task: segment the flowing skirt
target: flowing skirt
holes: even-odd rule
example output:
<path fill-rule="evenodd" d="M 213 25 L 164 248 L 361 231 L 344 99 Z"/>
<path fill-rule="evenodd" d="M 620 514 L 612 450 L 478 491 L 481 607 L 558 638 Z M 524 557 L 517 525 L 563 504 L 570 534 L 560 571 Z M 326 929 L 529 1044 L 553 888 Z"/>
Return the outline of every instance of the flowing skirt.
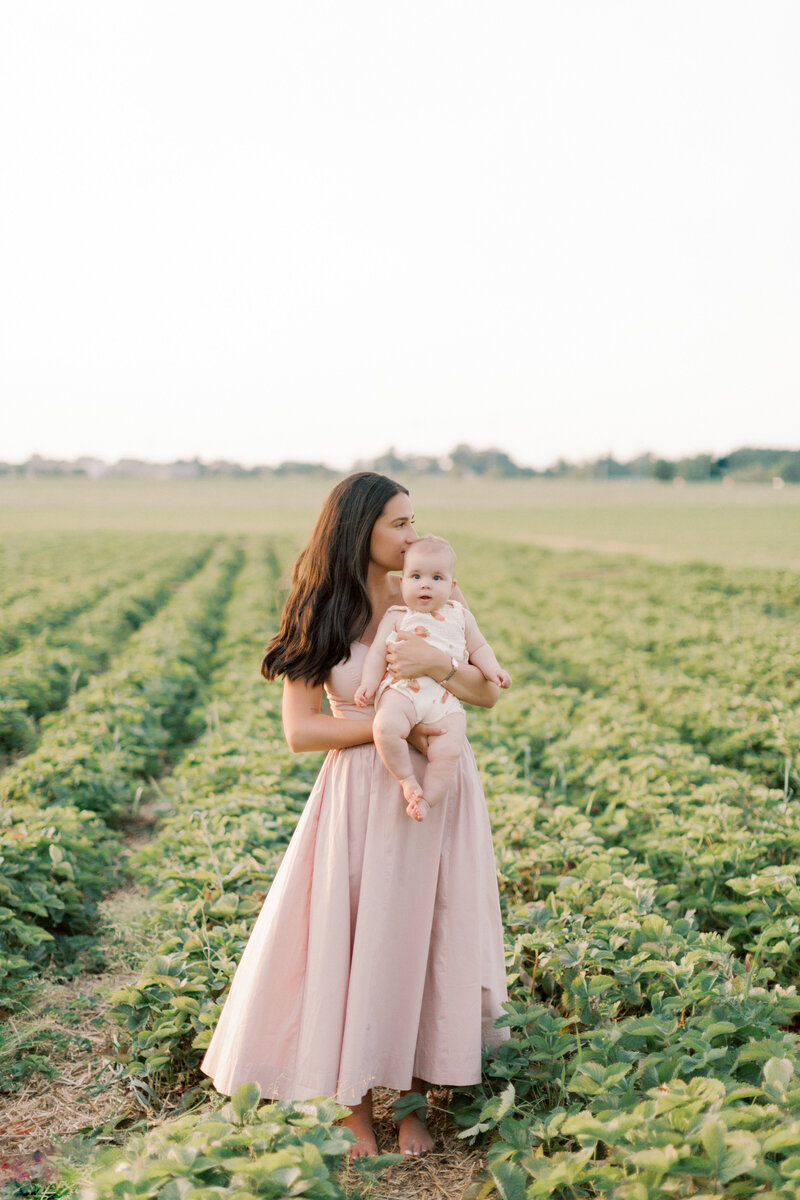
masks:
<path fill-rule="evenodd" d="M 480 1081 L 481 1045 L 495 1046 L 508 1036 L 507 1028 L 494 1028 L 506 997 L 504 950 L 494 857 L 487 810 L 472 750 L 465 741 L 454 783 L 444 800 L 419 824 L 407 817 L 401 790 L 370 744 L 328 753 L 248 942 L 202 1066 L 220 1092 L 230 1095 L 241 1082 L 257 1081 L 265 1098 L 301 1100 L 326 1094 L 352 1106 L 374 1085 L 407 1090 L 413 1075 L 435 1085 L 469 1085 Z"/>

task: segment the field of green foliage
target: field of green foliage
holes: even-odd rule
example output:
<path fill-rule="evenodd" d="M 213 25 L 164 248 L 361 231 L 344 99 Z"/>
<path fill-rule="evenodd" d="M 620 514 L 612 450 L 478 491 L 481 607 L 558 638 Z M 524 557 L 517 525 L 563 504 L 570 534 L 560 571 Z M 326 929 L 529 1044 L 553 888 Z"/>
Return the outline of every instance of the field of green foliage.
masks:
<path fill-rule="evenodd" d="M 800 683 L 800 578 L 792 539 L 772 538 L 768 565 L 755 566 L 765 513 L 783 530 L 797 505 L 765 495 L 751 506 L 718 510 L 715 552 L 703 555 L 692 538 L 693 510 L 684 502 L 627 513 L 641 552 L 610 550 L 591 513 L 568 526 L 575 498 L 555 509 L 548 546 L 546 506 L 530 516 L 515 498 L 503 520 L 441 500 L 420 522 L 454 538 L 460 586 L 515 684 L 491 712 L 471 711 L 468 724 L 492 819 L 507 948 L 510 1040 L 486 1063 L 482 1086 L 453 1093 L 450 1113 L 465 1146 L 482 1146 L 485 1165 L 470 1193 L 477 1198 L 795 1197 L 800 1190 Z M 197 1071 L 231 976 L 319 765 L 320 755 L 292 756 L 281 737 L 279 688 L 258 677 L 259 652 L 278 616 L 284 576 L 298 548 L 305 506 L 281 527 L 281 509 L 266 514 L 263 529 L 217 530 L 196 513 L 193 527 L 111 532 L 105 514 L 94 529 L 6 535 L 0 542 L 2 630 L 0 637 L 0 1017 L 23 1023 L 40 982 L 87 968 L 98 936 L 98 904 L 126 879 L 146 889 L 148 935 L 156 950 L 113 997 L 109 1056 L 145 1116 L 129 1131 L 122 1121 L 77 1178 L 67 1168 L 39 1185 L 0 1171 L 0 1196 L 158 1197 L 162 1200 L 369 1195 L 370 1178 L 353 1185 L 338 1172 L 346 1145 L 335 1104 L 259 1105 L 247 1087 L 224 1106 Z M 126 835 L 144 807 L 159 814 L 152 834 L 131 846 Z M 0 1097 L 23 1085 L 26 1070 L 5 1058 Z M 689 550 L 680 562 L 681 520 Z"/>

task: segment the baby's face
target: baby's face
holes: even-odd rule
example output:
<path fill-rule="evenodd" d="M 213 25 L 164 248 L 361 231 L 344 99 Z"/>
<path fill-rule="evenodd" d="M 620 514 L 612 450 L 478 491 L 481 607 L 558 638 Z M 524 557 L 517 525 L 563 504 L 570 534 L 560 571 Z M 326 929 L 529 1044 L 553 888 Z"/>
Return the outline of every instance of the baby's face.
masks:
<path fill-rule="evenodd" d="M 411 546 L 406 553 L 401 588 L 403 599 L 408 608 L 417 611 L 435 611 L 450 598 L 454 585 L 454 576 L 443 559 L 432 553 L 414 553 Z"/>

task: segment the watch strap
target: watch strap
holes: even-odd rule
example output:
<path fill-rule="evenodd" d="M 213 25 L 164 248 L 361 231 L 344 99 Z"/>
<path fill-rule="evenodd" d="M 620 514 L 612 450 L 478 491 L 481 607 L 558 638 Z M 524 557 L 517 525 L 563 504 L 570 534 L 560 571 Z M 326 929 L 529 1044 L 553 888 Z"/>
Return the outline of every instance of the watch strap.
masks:
<path fill-rule="evenodd" d="M 450 660 L 451 664 L 451 669 L 447 675 L 439 682 L 442 686 L 451 679 L 458 669 L 459 661 L 456 656 L 451 656 Z"/>

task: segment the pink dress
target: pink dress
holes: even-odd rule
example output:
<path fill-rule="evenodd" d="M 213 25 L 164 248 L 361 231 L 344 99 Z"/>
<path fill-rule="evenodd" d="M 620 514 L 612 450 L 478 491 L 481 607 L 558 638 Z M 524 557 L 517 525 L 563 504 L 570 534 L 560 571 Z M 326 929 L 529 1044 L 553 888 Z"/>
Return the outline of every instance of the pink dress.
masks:
<path fill-rule="evenodd" d="M 433 1085 L 469 1085 L 480 1081 L 481 1045 L 498 1045 L 509 1030 L 493 1028 L 506 998 L 503 936 L 488 814 L 472 750 L 465 741 L 454 784 L 443 801 L 420 824 L 407 817 L 400 788 L 370 744 L 328 752 L 244 952 L 202 1067 L 220 1093 L 231 1094 L 241 1082 L 257 1081 L 265 1098 L 301 1100 L 327 1095 L 352 1106 L 374 1085 L 406 1090 L 415 1074 Z M 372 713 L 353 704 L 367 647 L 356 641 L 349 660 L 334 667 L 325 685 L 332 713 L 343 719 L 363 719 Z"/>

